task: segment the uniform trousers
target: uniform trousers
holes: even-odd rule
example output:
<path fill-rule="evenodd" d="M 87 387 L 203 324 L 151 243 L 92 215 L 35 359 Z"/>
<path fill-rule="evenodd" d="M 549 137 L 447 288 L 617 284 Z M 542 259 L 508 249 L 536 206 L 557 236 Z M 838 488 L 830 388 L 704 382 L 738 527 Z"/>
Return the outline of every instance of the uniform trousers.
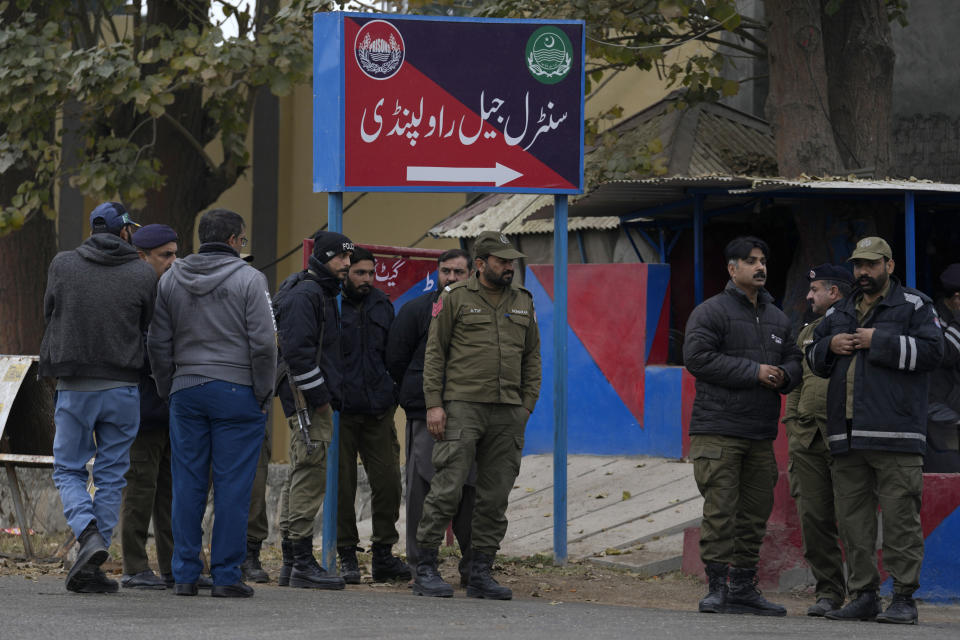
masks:
<path fill-rule="evenodd" d="M 326 473 L 327 451 L 332 438 L 333 426 L 333 412 L 329 405 L 322 411 L 313 409 L 310 415 L 311 423 L 308 430 L 311 442 L 317 445 L 313 451 L 309 452 L 300 435 L 296 416 L 287 419 L 290 427 L 289 472 L 282 489 L 280 500 L 280 513 L 278 525 L 282 536 L 296 539 L 307 538 L 312 540 L 314 532 L 314 523 L 321 506 L 326 486 Z"/>
<path fill-rule="evenodd" d="M 919 515 L 923 484 L 921 455 L 881 451 L 852 451 L 834 458 L 834 477 L 840 533 L 846 550 L 849 573 L 847 585 L 849 594 L 878 590 L 880 583 L 877 559 L 878 505 L 882 513 L 882 545 L 884 569 L 893 577 L 893 593 L 911 595 L 918 587 L 924 548 L 924 538 Z"/>
<path fill-rule="evenodd" d="M 827 598 L 839 602 L 844 601 L 843 559 L 839 541 L 832 474 L 833 459 L 819 429 L 807 447 L 791 434 L 788 427 L 789 443 L 789 456 L 788 471 L 791 493 L 796 503 L 802 536 L 802 551 L 816 581 L 815 599 Z"/>
<path fill-rule="evenodd" d="M 172 490 L 170 429 L 160 427 L 140 430 L 130 449 L 130 467 L 126 474 L 126 486 L 123 492 L 120 523 L 123 574 L 134 575 L 150 569 L 146 549 L 149 526 L 152 515 L 158 567 L 161 574 L 171 574 L 171 563 L 174 546 L 171 519 Z"/>
<path fill-rule="evenodd" d="M 495 555 L 506 532 L 507 520 L 505 515 L 509 494 L 519 472 L 528 412 L 523 406 L 453 400 L 445 403 L 447 421 L 443 439 L 434 445 L 432 461 L 436 471 L 427 494 L 417 533 L 417 545 L 428 550 L 439 547 L 448 524 L 460 508 L 463 488 L 475 460 L 477 465 L 476 500 L 472 520 L 472 550 L 490 556 Z"/>
<path fill-rule="evenodd" d="M 260 451 L 251 496 L 247 527 L 247 537 L 248 541 L 259 544 L 268 537 L 269 529 L 266 500 L 266 486 L 268 477 L 269 465 L 272 454 L 272 432 L 271 423 L 268 416 L 264 433 L 264 437 Z"/>
<path fill-rule="evenodd" d="M 393 545 L 400 539 L 396 528 L 402 496 L 402 483 L 399 465 L 399 445 L 394 421 L 395 407 L 379 415 L 342 412 L 340 416 L 340 436 L 338 490 L 338 514 L 337 547 L 350 547 L 360 544 L 356 523 L 357 459 L 359 454 L 371 488 L 372 509 L 372 542 L 378 544 Z"/>
<path fill-rule="evenodd" d="M 420 456 L 421 449 L 416 446 L 417 442 L 424 438 L 430 439 L 430 451 L 432 455 L 432 438 L 427 431 L 426 421 L 421 419 L 408 419 L 406 425 L 406 544 L 408 563 L 415 565 L 418 561 L 416 536 L 418 525 L 422 516 L 425 498 L 429 491 L 434 472 L 431 456 Z M 468 479 L 469 484 L 465 484 L 462 491 L 460 502 L 452 519 L 452 530 L 461 549 L 461 566 L 468 566 L 471 555 L 471 523 L 476 496 L 475 480 Z"/>
<path fill-rule="evenodd" d="M 701 558 L 704 564 L 711 563 L 728 564 L 733 567 L 751 569 L 758 565 L 760 548 L 766 531 L 766 523 L 772 511 L 775 485 L 779 476 L 771 440 L 756 440 L 720 435 L 697 435 L 690 436 L 695 479 L 704 501 L 700 543 Z"/>

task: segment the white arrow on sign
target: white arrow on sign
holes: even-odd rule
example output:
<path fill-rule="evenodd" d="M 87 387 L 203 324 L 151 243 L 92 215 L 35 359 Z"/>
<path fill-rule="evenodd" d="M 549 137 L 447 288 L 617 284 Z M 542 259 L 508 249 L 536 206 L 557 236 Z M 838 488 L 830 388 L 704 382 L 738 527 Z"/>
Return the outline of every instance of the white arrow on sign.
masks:
<path fill-rule="evenodd" d="M 407 182 L 436 182 L 459 183 L 493 183 L 498 186 L 508 183 L 522 176 L 523 174 L 496 162 L 495 167 L 443 167 L 407 166 Z"/>

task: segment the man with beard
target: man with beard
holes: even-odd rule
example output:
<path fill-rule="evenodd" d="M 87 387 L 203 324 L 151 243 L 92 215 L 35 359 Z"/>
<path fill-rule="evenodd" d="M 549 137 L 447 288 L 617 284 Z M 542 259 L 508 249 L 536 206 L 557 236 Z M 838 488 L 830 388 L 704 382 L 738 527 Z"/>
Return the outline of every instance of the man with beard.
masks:
<path fill-rule="evenodd" d="M 832 307 L 814 333 L 814 343 L 806 349 L 806 359 L 815 374 L 829 378 L 827 401 L 827 439 L 834 462 L 835 495 L 840 532 L 847 554 L 848 574 L 847 589 L 852 599 L 844 608 L 825 614 L 831 620 L 874 620 L 890 623 L 917 624 L 917 611 L 912 595 L 918 587 L 924 541 L 919 515 L 923 482 L 922 467 L 926 436 L 928 373 L 939 365 L 944 349 L 942 332 L 930 299 L 920 292 L 902 286 L 892 275 L 895 266 L 889 244 L 879 236 L 860 239 L 850 259 L 858 291 Z M 878 505 L 883 513 L 883 564 L 893 578 L 893 600 L 884 613 L 877 593 L 880 583 L 876 553 Z"/>
<path fill-rule="evenodd" d="M 438 256 L 437 288 L 405 304 L 399 311 L 390 331 L 386 356 L 388 369 L 399 389 L 399 401 L 406 414 L 406 536 L 407 562 L 414 567 L 419 559 L 416 554 L 416 532 L 423 510 L 424 500 L 435 472 L 431 459 L 435 441 L 427 429 L 423 389 L 424 356 L 432 309 L 442 292 L 455 283 L 466 279 L 470 275 L 469 255 L 461 249 L 451 249 Z M 458 541 L 461 553 L 460 567 L 461 587 L 467 587 L 471 557 L 471 531 L 470 526 L 476 494 L 476 470 L 474 465 L 463 488 L 457 511 L 452 520 L 452 530 Z"/>
<path fill-rule="evenodd" d="M 789 476 L 791 493 L 795 499 L 802 532 L 803 554 L 816 580 L 815 603 L 806 610 L 809 616 L 821 617 L 843 604 L 845 594 L 842 553 L 839 545 L 834 502 L 834 488 L 831 474 L 832 460 L 827 443 L 826 422 L 827 381 L 817 376 L 804 363 L 802 383 L 788 395 L 783 422 L 787 431 L 789 447 Z M 817 319 L 803 327 L 797 338 L 797 345 L 802 349 L 813 342 L 813 333 L 831 307 L 850 294 L 853 278 L 847 269 L 829 264 L 822 264 L 811 269 L 808 274 L 810 286 L 806 297 Z"/>
<path fill-rule="evenodd" d="M 768 248 L 766 242 L 754 237 L 740 237 L 731 241 L 724 250 L 730 279 L 723 292 L 699 304 L 688 320 L 683 352 L 686 367 L 696 379 L 696 393 L 690 425 L 690 455 L 694 463 L 695 480 L 704 499 L 700 551 L 708 579 L 709 593 L 698 603 L 700 612 L 786 616 L 786 609 L 765 599 L 756 587 L 759 552 L 773 504 L 778 471 L 773 451 L 773 442 L 777 436 L 781 397 L 801 382 L 801 353 L 793 338 L 788 317 L 773 304 L 773 298 L 765 289 Z"/>
<path fill-rule="evenodd" d="M 343 369 L 348 372 L 343 381 L 343 406 L 340 423 L 340 453 L 337 544 L 342 576 L 347 583 L 359 584 L 361 578 L 356 554 L 359 542 L 355 509 L 358 453 L 370 485 L 372 497 L 372 575 L 375 582 L 411 579 L 410 568 L 391 553 L 392 546 L 400 539 L 396 528 L 402 493 L 399 459 L 399 446 L 394 419 L 396 404 L 394 383 L 386 369 L 385 358 L 388 333 L 394 318 L 393 305 L 387 295 L 372 286 L 376 273 L 375 258 L 368 250 L 358 247 L 354 250 L 344 289 L 342 309 L 342 343 Z"/>
<path fill-rule="evenodd" d="M 417 533 L 418 561 L 413 589 L 415 595 L 452 597 L 454 591 L 437 572 L 438 549 L 447 526 L 460 506 L 462 490 L 475 459 L 477 467 L 477 498 L 472 520 L 473 546 L 467 597 L 512 599 L 511 590 L 498 584 L 491 576 L 493 560 L 508 526 L 505 514 L 509 493 L 519 472 L 525 425 L 538 400 L 541 378 L 540 342 L 532 295 L 525 289 L 512 286 L 515 259 L 525 256 L 514 249 L 503 233 L 488 231 L 481 233 L 475 244 L 475 274 L 468 279 L 449 286 L 433 306 L 424 364 L 424 391 L 428 430 L 437 441 L 432 455 L 436 471 L 427 496 Z"/>
<path fill-rule="evenodd" d="M 327 449 L 333 436 L 333 411 L 341 408 L 342 365 L 340 339 L 340 317 L 336 298 L 350 266 L 354 245 L 345 235 L 322 230 L 314 236 L 315 244 L 306 269 L 287 278 L 275 296 L 275 309 L 280 353 L 289 371 L 278 383 L 278 394 L 291 431 L 289 454 L 290 468 L 281 492 L 279 522 L 283 563 L 278 579 L 279 586 L 324 589 L 342 589 L 346 586 L 342 577 L 329 575 L 313 556 L 314 522 L 325 492 Z M 309 414 L 309 448 L 301 436 L 291 382 L 295 384 L 305 401 Z"/>
<path fill-rule="evenodd" d="M 958 448 L 958 428 L 960 424 L 960 263 L 953 263 L 940 276 L 942 295 L 935 305 L 944 334 L 945 353 L 940 366 L 930 377 L 928 420 L 928 446 L 924 461 L 924 471 L 934 473 L 955 473 L 960 471 L 960 452 Z"/>

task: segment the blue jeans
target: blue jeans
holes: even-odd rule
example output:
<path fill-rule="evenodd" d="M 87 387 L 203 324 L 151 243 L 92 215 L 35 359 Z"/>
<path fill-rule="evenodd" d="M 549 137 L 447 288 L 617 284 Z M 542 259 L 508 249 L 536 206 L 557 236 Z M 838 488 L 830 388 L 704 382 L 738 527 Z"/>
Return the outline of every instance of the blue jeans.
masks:
<path fill-rule="evenodd" d="M 196 583 L 202 568 L 200 557 L 203 518 L 211 469 L 214 494 L 214 520 L 210 560 L 212 577 L 215 585 L 230 585 L 241 580 L 240 566 L 246 556 L 246 532 L 250 498 L 265 427 L 266 415 L 262 413 L 251 387 L 222 381 L 212 381 L 177 391 L 170 398 L 170 428 L 173 490 L 172 521 L 174 544 L 172 570 L 177 583 Z"/>
<path fill-rule="evenodd" d="M 134 385 L 101 391 L 57 391 L 54 420 L 56 427 L 53 450 L 54 456 L 53 479 L 59 491 L 67 522 L 77 537 L 94 518 L 100 533 L 108 546 L 118 519 L 126 473 L 129 466 L 129 449 L 138 431 L 140 419 L 138 387 Z M 88 474 L 85 464 L 94 456 L 93 481 L 96 491 L 92 498 L 87 488 Z"/>

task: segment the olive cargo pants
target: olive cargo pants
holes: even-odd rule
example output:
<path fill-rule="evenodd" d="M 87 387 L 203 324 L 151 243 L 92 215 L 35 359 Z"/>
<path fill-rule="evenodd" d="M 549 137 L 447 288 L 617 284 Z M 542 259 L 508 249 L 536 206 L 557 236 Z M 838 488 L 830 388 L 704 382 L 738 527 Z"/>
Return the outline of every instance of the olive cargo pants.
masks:
<path fill-rule="evenodd" d="M 171 520 L 172 494 L 171 453 L 169 429 L 165 428 L 140 429 L 130 448 L 130 465 L 125 477 L 126 481 L 120 510 L 120 535 L 122 546 L 123 574 L 132 575 L 149 570 L 146 546 L 151 515 L 153 519 L 159 572 L 163 574 L 171 573 L 171 562 L 173 551 L 173 538 Z"/>
<path fill-rule="evenodd" d="M 807 448 L 797 438 L 789 437 L 789 477 L 791 493 L 796 502 L 801 528 L 803 553 L 816 581 L 815 599 L 828 598 L 841 603 L 844 599 L 843 557 L 839 544 L 832 474 L 832 456 L 819 430 Z"/>
<path fill-rule="evenodd" d="M 919 515 L 923 483 L 921 455 L 879 451 L 854 451 L 834 457 L 834 477 L 840 533 L 846 549 L 849 574 L 847 587 L 851 596 L 865 590 L 874 591 L 879 588 L 880 578 L 877 566 L 877 551 L 878 505 L 882 512 L 883 540 L 882 544 L 884 569 L 893 577 L 893 593 L 911 595 L 918 587 L 924 548 L 924 539 Z"/>
<path fill-rule="evenodd" d="M 307 538 L 312 539 L 314 532 L 314 522 L 321 506 L 326 484 L 326 471 L 327 449 L 332 438 L 333 428 L 333 410 L 328 406 L 323 412 L 311 411 L 310 440 L 318 445 L 313 451 L 308 453 L 300 435 L 296 417 L 288 418 L 288 424 L 291 429 L 289 455 L 289 472 L 282 489 L 280 500 L 280 512 L 278 526 L 282 536 L 296 539 Z"/>
<path fill-rule="evenodd" d="M 372 508 L 372 543 L 393 545 L 400 539 L 396 528 L 402 496 L 402 483 L 399 464 L 399 444 L 394 421 L 395 407 L 380 416 L 350 413 L 340 413 L 340 455 L 338 493 L 338 516 L 337 547 L 357 546 L 360 542 L 356 524 L 357 458 L 359 454 L 371 488 Z"/>
<path fill-rule="evenodd" d="M 778 473 L 771 440 L 756 440 L 718 435 L 691 435 L 690 456 L 693 460 L 695 479 L 704 501 L 700 543 L 701 560 L 705 563 L 719 563 L 741 568 L 755 568 L 759 559 L 759 552 L 766 530 L 766 524 L 772 510 Z"/>
<path fill-rule="evenodd" d="M 472 521 L 472 550 L 491 556 L 495 555 L 506 532 L 507 522 L 505 515 L 509 495 L 519 471 L 528 411 L 523 406 L 461 401 L 447 401 L 445 405 L 447 421 L 443 440 L 435 443 L 432 459 L 436 472 L 431 482 L 417 533 L 418 546 L 433 550 L 441 544 L 447 526 L 459 509 L 462 489 L 475 459 L 477 464 L 476 499 Z"/>

